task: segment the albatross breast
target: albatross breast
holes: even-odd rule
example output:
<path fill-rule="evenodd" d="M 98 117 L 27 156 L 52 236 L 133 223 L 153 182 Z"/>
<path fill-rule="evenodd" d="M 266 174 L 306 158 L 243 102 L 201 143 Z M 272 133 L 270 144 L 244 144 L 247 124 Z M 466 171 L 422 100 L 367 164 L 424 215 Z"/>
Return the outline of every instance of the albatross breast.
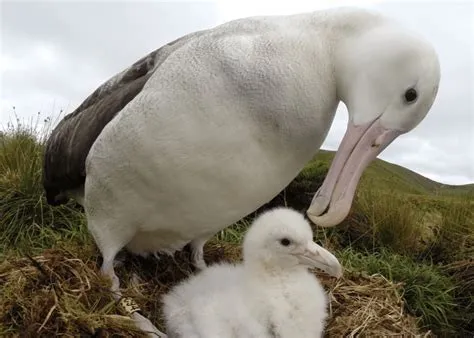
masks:
<path fill-rule="evenodd" d="M 153 74 L 143 89 L 102 132 L 92 147 L 87 159 L 86 206 L 90 211 L 88 217 L 94 219 L 96 208 L 108 215 L 113 226 L 135 227 L 136 232 L 128 246 L 154 251 L 178 248 L 195 238 L 210 237 L 224 225 L 229 225 L 268 201 L 290 182 L 319 148 L 326 134 L 337 104 L 333 83 L 304 76 L 304 69 L 310 67 L 312 59 L 292 52 L 291 43 L 297 44 L 297 37 L 287 33 L 280 43 L 267 43 L 268 55 L 261 51 L 262 46 L 248 37 L 226 37 L 223 41 L 195 39 L 171 55 Z M 296 62 L 290 69 L 286 63 L 289 58 Z M 203 53 L 214 47 L 213 54 Z M 247 61 L 242 61 L 242 55 L 248 55 Z M 322 96 L 309 95 L 318 91 Z M 261 59 L 252 60 L 257 54 Z M 326 60 L 321 59 L 321 68 Z"/>

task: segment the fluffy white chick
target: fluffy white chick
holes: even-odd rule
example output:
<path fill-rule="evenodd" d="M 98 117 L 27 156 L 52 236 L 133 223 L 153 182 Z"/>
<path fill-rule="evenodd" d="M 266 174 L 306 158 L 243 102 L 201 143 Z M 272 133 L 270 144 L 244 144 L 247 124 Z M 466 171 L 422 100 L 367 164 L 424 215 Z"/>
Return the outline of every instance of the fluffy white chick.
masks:
<path fill-rule="evenodd" d="M 221 263 L 213 265 L 176 285 L 163 298 L 163 311 L 169 338 L 245 338 L 285 337 L 313 338 L 322 336 L 327 316 L 327 305 L 328 301 L 325 291 L 313 273 L 307 269 L 315 266 L 335 277 L 342 277 L 342 268 L 336 257 L 313 241 L 312 229 L 302 214 L 288 208 L 275 208 L 260 215 L 252 224 L 244 239 L 242 264 Z"/>

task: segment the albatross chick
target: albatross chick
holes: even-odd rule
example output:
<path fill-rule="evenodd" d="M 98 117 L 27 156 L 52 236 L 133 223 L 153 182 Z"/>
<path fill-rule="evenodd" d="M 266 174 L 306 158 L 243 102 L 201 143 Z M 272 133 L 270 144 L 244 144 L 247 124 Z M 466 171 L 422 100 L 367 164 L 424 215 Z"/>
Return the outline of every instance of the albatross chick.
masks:
<path fill-rule="evenodd" d="M 225 338 L 229 337 L 254 338 L 276 337 L 287 338 L 314 338 L 322 336 L 327 315 L 327 305 L 328 301 L 325 291 L 313 273 L 307 268 L 316 267 L 335 277 L 342 276 L 342 268 L 336 257 L 313 241 L 313 234 L 309 224 L 299 212 L 285 208 L 277 208 L 264 213 L 255 220 L 245 237 L 243 251 L 244 263 L 237 265 L 222 263 L 213 265 L 177 285 L 168 293 L 163 296 L 163 305 L 167 329 L 168 338 Z"/>

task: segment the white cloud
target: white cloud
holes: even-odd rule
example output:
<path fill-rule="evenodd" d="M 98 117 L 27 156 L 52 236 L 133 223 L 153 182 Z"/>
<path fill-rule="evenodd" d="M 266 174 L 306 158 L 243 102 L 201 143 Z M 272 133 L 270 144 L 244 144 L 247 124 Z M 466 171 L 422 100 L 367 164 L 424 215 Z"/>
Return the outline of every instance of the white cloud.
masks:
<path fill-rule="evenodd" d="M 271 15 L 286 15 L 312 11 L 341 6 L 360 6 L 369 7 L 374 4 L 383 2 L 385 1 L 380 0 L 317 0 L 313 1 L 309 0 L 277 1 L 266 0 L 254 1 L 250 0 L 234 1 L 220 0 L 216 2 L 218 5 L 219 21 L 224 22 L 242 17 L 250 16 Z"/>

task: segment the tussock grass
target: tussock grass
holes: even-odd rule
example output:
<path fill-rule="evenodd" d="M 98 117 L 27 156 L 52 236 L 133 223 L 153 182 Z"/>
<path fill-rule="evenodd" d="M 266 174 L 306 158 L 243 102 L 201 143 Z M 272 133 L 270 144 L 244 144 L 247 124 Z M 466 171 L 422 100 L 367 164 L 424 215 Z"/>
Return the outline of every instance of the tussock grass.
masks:
<path fill-rule="evenodd" d="M 459 329 L 459 331 L 463 331 L 465 336 L 473 335 L 474 331 L 474 260 L 471 256 L 471 259 L 467 259 L 451 263 L 443 267 L 443 270 L 455 280 L 457 288 L 455 290 L 455 298 L 459 311 L 463 313 L 456 318 L 455 319 L 455 324 Z"/>
<path fill-rule="evenodd" d="M 372 189 L 365 189 L 360 191 L 355 201 L 352 214 L 344 224 L 344 228 L 345 232 L 343 237 L 350 241 L 351 245 L 375 251 L 385 248 L 389 248 L 396 252 L 410 255 L 419 251 L 423 236 L 428 229 L 424 229 L 422 224 L 423 214 L 419 212 L 401 196 L 393 194 L 389 192 Z"/>
<path fill-rule="evenodd" d="M 423 327 L 431 329 L 437 334 L 455 334 L 458 330 L 453 324 L 458 319 L 460 310 L 455 303 L 455 291 L 456 287 L 454 281 L 434 265 L 422 264 L 416 262 L 406 256 L 391 253 L 385 250 L 379 253 L 365 253 L 357 252 L 352 249 L 346 249 L 339 254 L 346 269 L 358 271 L 365 271 L 369 274 L 379 273 L 395 283 L 401 283 L 403 290 L 403 298 L 409 312 L 420 318 Z"/>
<path fill-rule="evenodd" d="M 83 215 L 74 203 L 70 203 L 64 206 L 54 208 L 48 205 L 43 194 L 42 181 L 42 171 L 43 153 L 45 138 L 40 135 L 46 135 L 45 128 L 38 132 L 38 123 L 22 123 L 18 119 L 15 123 L 10 123 L 2 133 L 0 139 L 0 252 L 13 248 L 17 251 L 24 251 L 29 252 L 31 248 L 42 248 L 50 246 L 60 238 L 66 238 L 78 236 L 85 232 L 79 229 L 84 226 Z"/>
<path fill-rule="evenodd" d="M 433 244 L 431 250 L 431 256 L 441 262 L 449 263 L 474 257 L 474 195 L 468 194 L 463 194 L 459 199 L 451 201 L 440 206 L 439 211 L 442 216 L 442 222 L 437 239 Z"/>
<path fill-rule="evenodd" d="M 343 244 L 374 252 L 386 249 L 423 261 L 427 260 L 436 263 L 445 264 L 474 256 L 474 205 L 470 195 L 459 195 L 455 198 L 438 199 L 427 196 L 415 196 L 391 192 L 385 190 L 365 188 L 359 191 L 350 215 L 342 224 L 337 227 L 337 232 Z"/>

